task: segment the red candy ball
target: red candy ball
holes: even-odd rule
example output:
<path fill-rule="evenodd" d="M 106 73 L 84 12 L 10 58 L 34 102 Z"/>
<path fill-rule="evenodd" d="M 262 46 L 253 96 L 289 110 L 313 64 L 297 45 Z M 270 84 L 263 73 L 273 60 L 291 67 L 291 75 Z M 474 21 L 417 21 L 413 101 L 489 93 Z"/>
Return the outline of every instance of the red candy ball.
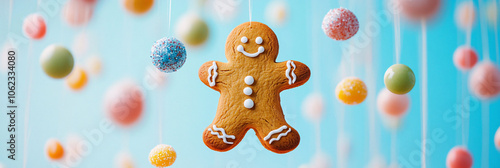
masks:
<path fill-rule="evenodd" d="M 322 23 L 322 28 L 325 34 L 329 37 L 335 40 L 346 40 L 350 38 L 356 34 L 359 29 L 359 23 L 357 17 L 352 12 L 347 9 L 343 8 L 338 8 L 336 9 L 330 10 L 325 16 Z"/>
<path fill-rule="evenodd" d="M 440 0 L 398 0 L 399 4 L 402 9 L 402 12 L 408 16 L 410 18 L 416 20 L 423 19 L 427 19 L 433 16 L 438 10 L 440 6 Z"/>
<path fill-rule="evenodd" d="M 39 14 L 35 14 L 37 13 L 29 15 L 25 18 L 25 19 L 23 23 L 23 30 L 26 36 L 27 36 L 32 39 L 39 39 L 43 38 L 46 32 L 46 24 L 44 18 Z"/>
<path fill-rule="evenodd" d="M 404 94 L 403 95 L 395 94 L 386 89 L 383 89 L 379 94 L 377 100 L 377 105 L 379 110 L 384 114 L 394 117 L 400 117 L 408 110 L 410 102 L 408 95 Z"/>
<path fill-rule="evenodd" d="M 86 1 L 78 0 L 69 0 L 63 7 L 62 12 L 62 16 L 65 21 L 71 26 L 82 26 L 88 23 L 90 20 L 93 14 L 94 10 L 94 4 L 90 3 Z"/>
<path fill-rule="evenodd" d="M 466 46 L 462 46 L 458 48 L 457 48 L 453 56 L 453 60 L 456 67 L 462 70 L 468 70 L 472 68 L 477 62 L 478 61 L 478 57 L 476 51 L 470 47 Z"/>
<path fill-rule="evenodd" d="M 472 156 L 468 150 L 462 147 L 455 147 L 448 153 L 447 157 L 446 162 L 448 168 L 471 168 L 473 164 L 473 160 Z"/>
<path fill-rule="evenodd" d="M 110 89 L 106 94 L 105 100 L 105 107 L 108 117 L 114 122 L 123 126 L 129 126 L 136 122 L 141 116 L 143 112 L 144 102 L 144 96 L 141 88 L 131 80 L 126 80 L 114 85 Z"/>
<path fill-rule="evenodd" d="M 469 85 L 470 89 L 474 95 L 482 99 L 490 99 L 496 96 L 500 93 L 500 72 L 494 64 L 489 61 L 485 61 L 477 65 L 472 71 L 470 75 L 469 81 Z"/>

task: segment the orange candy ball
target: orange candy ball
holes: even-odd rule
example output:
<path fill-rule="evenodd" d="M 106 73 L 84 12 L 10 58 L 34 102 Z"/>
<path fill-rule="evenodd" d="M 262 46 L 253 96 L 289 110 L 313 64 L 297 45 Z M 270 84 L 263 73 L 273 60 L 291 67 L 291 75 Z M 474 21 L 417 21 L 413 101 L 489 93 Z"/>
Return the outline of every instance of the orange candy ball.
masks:
<path fill-rule="evenodd" d="M 47 142 L 45 147 L 47 155 L 50 159 L 55 160 L 61 159 L 64 155 L 64 149 L 59 141 L 55 139 L 49 139 Z"/>
<path fill-rule="evenodd" d="M 68 76 L 66 79 L 66 84 L 73 90 L 79 90 L 83 88 L 86 84 L 88 79 L 86 73 L 82 68 L 76 67 Z"/>
<path fill-rule="evenodd" d="M 149 155 L 149 159 L 152 165 L 156 167 L 167 167 L 172 165 L 175 161 L 177 156 L 175 150 L 169 145 L 162 144 L 158 145 L 154 148 L 151 151 Z"/>
<path fill-rule="evenodd" d="M 123 0 L 124 7 L 130 12 L 136 14 L 143 14 L 150 10 L 154 3 L 154 0 Z"/>
<path fill-rule="evenodd" d="M 446 163 L 448 168 L 471 168 L 473 164 L 473 160 L 472 156 L 468 150 L 462 147 L 453 147 L 455 148 L 451 149 L 447 156 Z"/>
<path fill-rule="evenodd" d="M 355 105 L 363 102 L 367 96 L 367 88 L 364 82 L 360 79 L 356 77 L 348 77 L 343 80 L 337 85 L 335 93 L 339 100 L 344 103 L 350 105 Z"/>

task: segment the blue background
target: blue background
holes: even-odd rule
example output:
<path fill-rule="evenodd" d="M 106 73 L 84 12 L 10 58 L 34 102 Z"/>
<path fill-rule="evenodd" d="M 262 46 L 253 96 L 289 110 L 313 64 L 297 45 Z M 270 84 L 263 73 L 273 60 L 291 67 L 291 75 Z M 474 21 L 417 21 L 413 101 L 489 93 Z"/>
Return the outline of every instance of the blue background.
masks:
<path fill-rule="evenodd" d="M 8 160 L 6 149 L 8 119 L 4 113 L 0 118 L 1 127 L 0 136 L 1 144 L 0 163 L 9 168 L 23 166 L 23 154 L 27 159 L 27 167 L 51 167 L 57 164 L 48 160 L 44 151 L 45 142 L 50 138 L 56 138 L 65 143 L 68 134 L 78 134 L 85 138 L 86 132 L 99 129 L 99 122 L 106 121 L 103 105 L 104 94 L 113 84 L 126 78 L 131 78 L 141 84 L 151 63 L 149 56 L 153 42 L 165 36 L 172 36 L 177 22 L 182 15 L 190 11 L 198 12 L 208 23 L 210 30 L 209 40 L 200 47 L 187 47 L 188 59 L 184 66 L 177 72 L 170 75 L 166 87 L 154 90 L 145 89 L 146 103 L 144 115 L 136 126 L 125 129 L 116 126 L 112 132 L 103 134 L 102 141 L 95 144 L 89 154 L 84 157 L 77 167 L 113 167 L 116 154 L 128 150 L 137 167 L 152 167 L 148 160 L 149 151 L 158 144 L 158 111 L 162 112 L 163 143 L 172 145 L 177 152 L 177 159 L 172 167 L 297 167 L 310 161 L 315 152 L 315 127 L 301 112 L 302 101 L 316 88 L 325 98 L 325 113 L 320 125 L 321 150 L 326 153 L 334 166 L 338 163 L 336 146 L 339 135 L 339 113 L 345 111 L 344 130 L 352 146 L 347 167 L 365 167 L 372 156 L 379 152 L 388 163 L 390 158 L 390 132 L 383 124 L 375 105 L 376 94 L 384 87 L 383 76 L 386 69 L 394 63 L 394 30 L 392 19 L 380 22 L 372 19 L 385 10 L 386 1 L 365 2 L 360 0 L 342 1 L 287 1 L 289 12 L 285 24 L 280 26 L 275 25 L 266 20 L 265 9 L 270 2 L 259 0 L 252 1 L 252 20 L 268 24 L 277 34 L 280 44 L 279 61 L 293 59 L 307 64 L 314 71 L 311 80 L 303 86 L 281 93 L 282 103 L 288 122 L 300 132 L 301 142 L 297 149 L 287 154 L 276 154 L 264 149 L 257 140 L 253 131 L 249 131 L 242 143 L 231 151 L 222 153 L 210 150 L 202 142 L 202 132 L 214 119 L 219 94 L 200 82 L 197 73 L 202 63 L 212 60 L 226 61 L 224 50 L 226 37 L 233 28 L 248 20 L 248 1 L 232 1 L 236 6 L 235 18 L 229 21 L 220 21 L 210 8 L 201 7 L 194 1 L 172 1 L 172 31 L 168 31 L 168 1 L 157 1 L 151 11 L 141 16 L 135 16 L 124 10 L 119 0 L 98 1 L 92 21 L 85 27 L 75 28 L 67 25 L 61 18 L 60 9 L 65 0 L 42 0 L 41 4 L 56 4 L 55 15 L 45 17 L 48 27 L 46 36 L 40 41 L 24 41 L 17 46 L 18 54 L 18 104 L 20 108 L 17 117 L 17 144 L 16 161 Z M 428 139 L 434 144 L 429 150 L 427 159 L 428 167 L 445 167 L 446 155 L 451 148 L 461 143 L 461 129 L 453 127 L 461 121 L 454 116 L 461 91 L 461 73 L 453 66 L 452 55 L 457 46 L 465 43 L 465 32 L 457 28 L 454 22 L 455 1 L 444 1 L 437 16 L 428 23 L 429 118 Z M 402 19 L 402 41 L 401 62 L 412 68 L 417 76 L 417 84 L 409 94 L 411 98 L 411 108 L 403 120 L 397 139 L 399 162 L 409 162 L 410 167 L 420 167 L 421 111 L 421 63 L 421 30 L 419 24 Z M 97 53 L 103 61 L 103 70 L 100 76 L 91 76 L 87 85 L 81 92 L 75 92 L 67 88 L 64 81 L 53 79 L 44 74 L 39 63 L 40 54 L 46 46 L 55 43 L 72 48 L 74 36 L 85 31 L 91 40 L 87 54 L 75 55 L 76 65 L 83 66 L 90 54 Z M 321 30 L 321 22 L 327 11 L 341 6 L 346 7 L 356 14 L 360 22 L 360 32 L 349 41 L 335 41 L 327 37 Z M 8 30 L 9 1 L 1 0 L 0 5 L 0 41 L 6 41 L 9 34 L 22 37 L 22 21 L 28 15 L 35 12 L 46 12 L 32 0 L 14 0 L 11 26 Z M 348 106 L 341 104 L 334 96 L 334 88 L 341 79 L 344 68 L 344 75 L 361 77 L 370 87 L 368 99 L 360 105 Z M 480 167 L 481 153 L 481 106 L 479 100 L 472 99 L 468 148 L 473 154 L 475 167 Z M 500 167 L 500 154 L 493 145 L 493 137 L 500 124 L 500 104 L 496 99 L 490 102 L 489 147 L 490 167 Z M 370 36 L 371 47 L 362 47 L 360 53 L 344 57 L 355 58 L 352 65 L 347 58 L 342 61 L 342 46 L 346 46 L 367 31 L 368 23 L 378 25 L 381 31 Z M 471 44 L 484 59 L 478 21 L 473 28 Z M 496 62 L 493 28 L 488 25 L 490 57 Z M 369 137 L 369 112 L 375 114 L 375 140 Z M 27 146 L 23 145 L 25 135 L 25 112 L 29 106 L 29 140 Z M 6 74 L 2 71 L 1 93 L 5 93 Z M 444 140 L 434 136 L 432 132 L 443 132 Z M 5 94 L 0 102 L 7 102 Z M 371 55 L 374 61 L 365 61 Z M 370 151 L 370 141 L 374 145 Z"/>

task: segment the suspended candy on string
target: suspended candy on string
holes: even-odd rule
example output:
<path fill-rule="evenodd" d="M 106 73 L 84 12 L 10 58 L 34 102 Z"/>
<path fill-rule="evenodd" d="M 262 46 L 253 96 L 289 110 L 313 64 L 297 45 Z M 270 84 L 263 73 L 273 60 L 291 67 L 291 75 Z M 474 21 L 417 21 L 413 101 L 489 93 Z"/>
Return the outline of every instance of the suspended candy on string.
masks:
<path fill-rule="evenodd" d="M 476 13 L 476 11 L 473 3 L 471 2 L 473 1 L 463 1 L 465 2 L 461 2 L 455 11 L 455 21 L 458 27 L 459 27 L 465 30 L 471 29 L 475 21 Z"/>
<path fill-rule="evenodd" d="M 325 16 L 322 23 L 322 28 L 325 34 L 329 37 L 335 40 L 340 40 L 340 41 L 349 39 L 350 38 L 356 34 L 359 28 L 359 23 L 357 18 L 354 14 L 354 13 L 347 9 L 343 8 L 336 8 L 338 9 L 333 9 L 328 12 Z"/>
<path fill-rule="evenodd" d="M 378 97 L 377 98 L 377 106 L 379 110 L 383 114 L 387 116 L 395 117 L 399 118 L 403 116 L 409 108 L 410 101 L 408 95 L 406 94 L 401 95 L 397 94 L 395 94 L 386 89 L 382 89 L 379 93 Z"/>
<path fill-rule="evenodd" d="M 306 117 L 307 118 L 313 122 L 319 122 L 321 119 L 323 115 L 324 106 L 324 102 L 323 98 L 320 93 L 311 93 L 311 94 L 307 96 L 302 105 L 302 109 L 303 113 Z"/>
<path fill-rule="evenodd" d="M 93 15 L 94 9 L 94 5 L 92 4 L 87 3 L 81 0 L 68 0 L 62 9 L 62 13 L 61 14 L 63 19 L 68 25 L 76 27 L 85 25 L 89 22 Z"/>
<path fill-rule="evenodd" d="M 471 153 L 466 149 L 462 147 L 455 147 L 451 149 L 447 156 L 446 160 L 446 164 L 448 168 L 471 168 L 473 164 L 473 159 Z"/>
<path fill-rule="evenodd" d="M 144 14 L 149 11 L 152 7 L 154 3 L 154 0 L 122 0 L 123 4 L 125 9 L 130 12 L 130 13 L 139 15 Z"/>
<path fill-rule="evenodd" d="M 169 73 L 175 72 L 182 67 L 186 60 L 186 50 L 183 43 L 175 38 L 171 37 L 165 37 L 155 42 L 151 49 L 151 54 L 150 56 L 154 66 L 163 72 Z"/>
<path fill-rule="evenodd" d="M 103 64 L 102 66 L 102 61 L 100 57 L 96 55 L 94 55 L 87 59 L 86 64 L 86 68 L 87 68 L 89 73 L 92 75 L 96 76 L 100 74 L 102 70 Z"/>
<path fill-rule="evenodd" d="M 188 13 L 181 17 L 178 21 L 176 29 L 176 33 L 179 38 L 188 45 L 195 46 L 197 46 L 203 44 L 207 39 L 209 35 L 209 29 L 207 24 L 206 21 L 201 18 L 198 14 L 194 13 Z"/>
<path fill-rule="evenodd" d="M 31 14 L 27 16 L 24 20 L 23 25 L 23 31 L 24 33 L 28 38 L 38 40 L 44 37 L 46 33 L 46 24 L 44 19 L 40 14 L 36 13 L 35 14 Z"/>
<path fill-rule="evenodd" d="M 115 164 L 117 167 L 118 168 L 135 168 L 135 164 L 134 163 L 131 154 L 127 152 L 122 152 L 118 154 L 115 159 Z"/>
<path fill-rule="evenodd" d="M 158 145 L 150 151 L 149 158 L 150 163 L 154 166 L 157 167 L 167 167 L 172 165 L 175 161 L 177 156 L 176 152 L 171 145 L 160 144 Z"/>
<path fill-rule="evenodd" d="M 409 92 L 413 89 L 414 86 L 416 81 L 415 76 L 413 72 L 408 66 L 401 64 L 395 64 L 390 67 L 389 67 L 385 73 L 384 78 L 384 83 L 387 89 L 393 93 L 398 94 L 405 94 Z"/>
<path fill-rule="evenodd" d="M 49 139 L 46 143 L 45 148 L 47 156 L 50 160 L 57 160 L 61 159 L 64 155 L 64 149 L 60 142 L 58 140 L 54 139 Z"/>
<path fill-rule="evenodd" d="M 288 5 L 286 1 L 284 0 L 274 0 L 269 3 L 266 8 L 266 18 L 269 22 L 279 26 L 284 24 L 286 21 L 288 17 Z"/>
<path fill-rule="evenodd" d="M 456 67 L 461 70 L 468 70 L 472 69 L 477 62 L 478 61 L 478 57 L 476 51 L 472 48 L 468 46 L 461 46 L 455 50 L 453 57 L 453 61 Z"/>
<path fill-rule="evenodd" d="M 488 4 L 486 9 L 487 17 L 489 24 L 493 26 L 493 27 L 497 26 L 498 18 L 498 9 L 497 5 L 498 5 L 496 1 L 489 1 L 489 4 Z"/>
<path fill-rule="evenodd" d="M 336 87 L 336 88 L 335 92 L 338 99 L 343 103 L 349 105 L 354 105 L 359 104 L 363 102 L 367 96 L 367 88 L 364 82 L 360 79 L 356 77 L 350 77 L 343 79 Z"/>
<path fill-rule="evenodd" d="M 67 86 L 71 89 L 76 91 L 80 90 L 86 85 L 88 80 L 87 75 L 87 73 L 83 69 L 79 67 L 75 67 L 71 73 L 67 76 L 66 81 Z"/>
<path fill-rule="evenodd" d="M 403 13 L 411 19 L 413 20 L 428 19 L 435 15 L 440 7 L 441 3 L 440 0 L 398 0 L 398 2 L 401 8 Z"/>
<path fill-rule="evenodd" d="M 72 71 L 74 64 L 74 60 L 73 56 L 69 50 L 62 46 L 53 44 L 45 48 L 42 53 L 40 59 L 40 63 L 45 73 L 49 76 L 57 79 L 66 77 Z"/>
<path fill-rule="evenodd" d="M 126 79 L 115 84 L 106 92 L 104 101 L 105 111 L 107 116 L 113 121 L 118 124 L 122 126 L 130 126 L 138 121 L 142 115 L 144 108 L 144 94 L 141 88 L 134 81 L 130 79 Z"/>
<path fill-rule="evenodd" d="M 473 68 L 469 78 L 469 86 L 472 93 L 479 98 L 484 100 L 493 98 L 497 96 L 500 92 L 500 72 L 496 65 L 489 61 L 483 61 L 477 65 Z"/>

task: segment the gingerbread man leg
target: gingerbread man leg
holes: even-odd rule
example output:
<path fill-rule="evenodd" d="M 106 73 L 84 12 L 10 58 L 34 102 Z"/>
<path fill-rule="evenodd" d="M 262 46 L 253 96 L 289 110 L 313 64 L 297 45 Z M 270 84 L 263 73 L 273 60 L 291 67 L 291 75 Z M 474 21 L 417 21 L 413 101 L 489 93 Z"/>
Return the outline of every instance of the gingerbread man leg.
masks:
<path fill-rule="evenodd" d="M 261 125 L 255 128 L 256 133 L 264 147 L 267 149 L 277 153 L 286 153 L 291 151 L 298 146 L 300 141 L 300 137 L 297 131 L 292 127 L 288 125 L 284 119 L 279 122 L 270 122 L 266 119 L 261 122 Z"/>
<path fill-rule="evenodd" d="M 203 134 L 203 141 L 210 149 L 223 152 L 223 151 L 227 151 L 235 147 L 243 138 L 243 137 L 249 128 L 246 128 L 246 124 L 242 123 L 235 123 L 229 119 L 221 119 L 219 120 L 214 120 L 214 122 L 206 128 Z"/>

